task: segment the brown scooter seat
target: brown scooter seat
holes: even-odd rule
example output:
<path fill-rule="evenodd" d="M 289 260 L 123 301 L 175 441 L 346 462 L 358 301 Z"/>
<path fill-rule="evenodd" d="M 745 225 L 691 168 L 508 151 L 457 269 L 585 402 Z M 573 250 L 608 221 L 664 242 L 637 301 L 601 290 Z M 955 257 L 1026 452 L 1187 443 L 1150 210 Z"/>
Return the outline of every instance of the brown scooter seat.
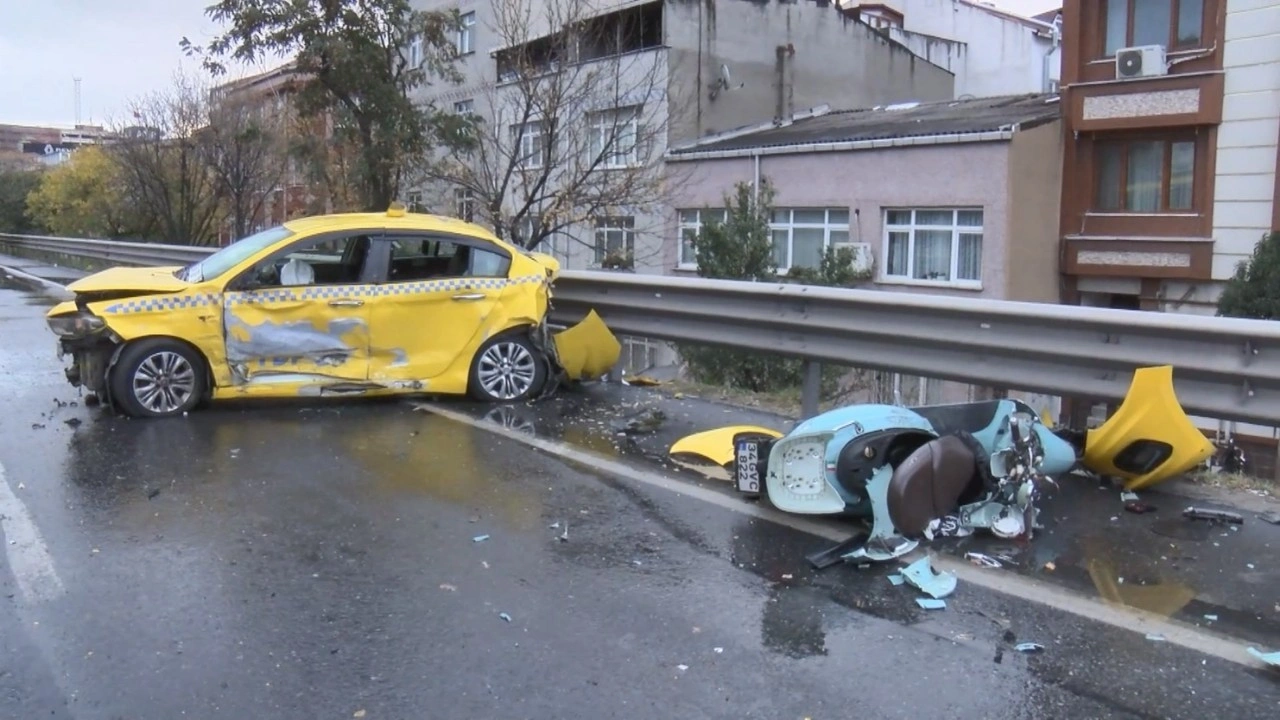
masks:
<path fill-rule="evenodd" d="M 976 457 L 959 437 L 948 435 L 929 441 L 913 452 L 895 470 L 888 485 L 887 504 L 890 518 L 897 530 L 905 536 L 917 535 L 924 531 L 932 520 L 954 511 L 959 500 L 974 477 L 976 470 Z"/>

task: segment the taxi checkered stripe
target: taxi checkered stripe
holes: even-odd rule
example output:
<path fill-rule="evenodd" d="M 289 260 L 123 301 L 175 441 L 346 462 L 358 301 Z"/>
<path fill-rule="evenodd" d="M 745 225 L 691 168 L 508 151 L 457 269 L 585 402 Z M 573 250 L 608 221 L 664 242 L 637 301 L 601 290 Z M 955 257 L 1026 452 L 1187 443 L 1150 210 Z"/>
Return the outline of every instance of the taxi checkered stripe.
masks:
<path fill-rule="evenodd" d="M 253 293 L 253 304 L 267 304 L 286 301 L 343 298 L 367 298 L 389 296 L 402 296 L 472 289 L 498 289 L 547 281 L 546 275 L 532 274 L 513 278 L 456 278 L 387 284 L 346 285 L 272 289 Z M 216 305 L 218 301 L 218 294 L 212 293 L 185 295 L 144 297 L 110 305 L 104 311 L 110 314 L 128 314 L 167 311 Z M 230 304 L 244 304 L 248 302 L 247 293 L 228 293 Z"/>

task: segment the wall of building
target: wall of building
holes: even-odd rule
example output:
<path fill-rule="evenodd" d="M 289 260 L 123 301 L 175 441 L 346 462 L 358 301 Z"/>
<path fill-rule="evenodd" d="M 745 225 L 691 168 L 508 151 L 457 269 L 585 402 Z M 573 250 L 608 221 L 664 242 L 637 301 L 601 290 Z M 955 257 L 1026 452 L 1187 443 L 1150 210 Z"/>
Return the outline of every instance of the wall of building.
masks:
<path fill-rule="evenodd" d="M 775 207 L 847 207 L 850 212 L 850 241 L 869 244 L 875 267 L 878 290 L 955 295 L 996 299 L 1006 299 L 1008 290 L 1006 262 L 1010 212 L 1009 144 L 998 143 L 968 143 L 846 152 L 802 153 L 761 157 L 761 174 L 776 188 Z M 883 208 L 926 208 L 931 207 L 982 207 L 983 215 L 982 289 L 968 290 L 883 280 L 885 237 Z M 754 166 L 751 157 L 675 163 L 671 166 L 692 166 L 682 193 L 675 203 L 678 208 L 724 207 L 723 196 L 738 182 L 753 182 Z M 674 212 L 668 234 L 668 257 L 673 267 L 680 248 Z M 1056 253 L 1057 235 L 1044 234 L 1045 253 Z"/>
<path fill-rule="evenodd" d="M 677 144 L 715 133 L 770 120 L 825 103 L 835 108 L 852 108 L 914 100 L 936 100 L 953 98 L 954 75 L 926 61 L 862 23 L 843 16 L 835 7 L 804 0 L 797 2 L 730 0 L 670 0 L 666 12 L 666 37 L 671 49 L 672 104 L 680 110 L 672 115 L 671 144 Z M 727 71 L 727 89 L 716 85 L 723 76 L 722 65 Z"/>
<path fill-rule="evenodd" d="M 1227 4 L 1223 61 L 1225 76 L 1222 124 L 1218 129 L 1213 233 L 1214 239 L 1213 280 L 1228 280 L 1238 263 L 1247 259 L 1262 236 L 1272 228 L 1277 177 L 1276 172 L 1277 144 L 1280 140 L 1280 3 L 1275 0 L 1233 0 Z"/>
<path fill-rule="evenodd" d="M 1059 264 L 1058 221 L 1060 210 L 1062 180 L 1060 159 L 1063 151 L 1062 125 L 1059 121 L 1016 133 L 1010 144 L 1008 165 L 1009 213 L 1007 248 L 1006 298 L 1013 300 L 1057 303 L 1059 298 L 1061 278 Z"/>

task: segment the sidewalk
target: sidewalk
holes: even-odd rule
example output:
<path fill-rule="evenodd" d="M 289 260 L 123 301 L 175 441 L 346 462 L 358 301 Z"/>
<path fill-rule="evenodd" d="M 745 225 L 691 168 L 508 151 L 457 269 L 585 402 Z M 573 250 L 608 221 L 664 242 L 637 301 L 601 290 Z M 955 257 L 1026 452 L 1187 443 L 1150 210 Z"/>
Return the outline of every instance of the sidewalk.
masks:
<path fill-rule="evenodd" d="M 58 289 L 52 286 L 63 286 L 90 273 L 79 269 L 52 265 L 39 260 L 0 254 L 0 272 L 5 272 L 16 280 L 34 286 L 33 289 L 45 290 Z"/>

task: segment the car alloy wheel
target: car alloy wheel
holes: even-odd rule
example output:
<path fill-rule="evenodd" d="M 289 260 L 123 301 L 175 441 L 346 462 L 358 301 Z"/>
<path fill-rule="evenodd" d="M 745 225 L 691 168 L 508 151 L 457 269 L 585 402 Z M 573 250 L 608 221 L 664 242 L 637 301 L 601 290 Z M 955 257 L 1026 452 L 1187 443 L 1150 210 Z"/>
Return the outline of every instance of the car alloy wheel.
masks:
<path fill-rule="evenodd" d="M 186 358 L 177 352 L 162 350 L 145 357 L 137 366 L 132 379 L 132 392 L 137 402 L 149 412 L 159 415 L 174 413 L 184 406 L 195 392 L 197 383 L 197 371 Z"/>
<path fill-rule="evenodd" d="M 500 400 L 509 400 L 522 396 L 532 389 L 537 377 L 537 359 L 523 343 L 510 340 L 502 340 L 491 345 L 483 351 L 478 361 L 476 378 L 484 392 L 491 397 Z"/>

